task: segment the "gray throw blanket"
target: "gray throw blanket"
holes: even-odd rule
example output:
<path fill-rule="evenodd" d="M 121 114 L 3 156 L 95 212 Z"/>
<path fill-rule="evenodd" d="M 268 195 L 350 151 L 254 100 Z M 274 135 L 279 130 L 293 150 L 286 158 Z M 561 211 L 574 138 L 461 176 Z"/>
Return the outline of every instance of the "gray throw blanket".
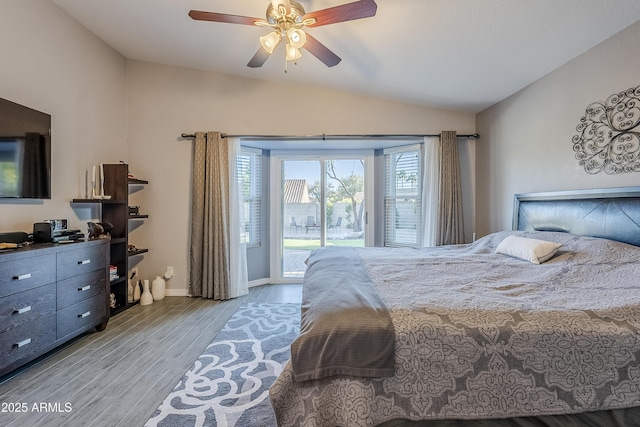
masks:
<path fill-rule="evenodd" d="M 292 361 L 295 381 L 302 381 L 336 375 L 346 375 L 362 377 L 391 377 L 394 373 L 395 334 L 390 316 L 367 272 L 360 257 L 353 248 L 328 247 L 314 251 L 310 256 L 304 281 L 300 335 L 291 345 Z"/>

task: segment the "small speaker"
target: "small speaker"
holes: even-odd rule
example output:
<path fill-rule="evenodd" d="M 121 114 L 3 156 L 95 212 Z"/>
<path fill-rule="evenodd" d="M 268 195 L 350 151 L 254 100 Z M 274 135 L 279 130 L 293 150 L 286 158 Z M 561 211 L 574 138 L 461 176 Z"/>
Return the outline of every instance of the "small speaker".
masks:
<path fill-rule="evenodd" d="M 33 230 L 33 239 L 34 243 L 50 243 L 52 240 L 52 224 L 48 222 L 41 222 L 39 223 L 34 223 Z"/>
<path fill-rule="evenodd" d="M 0 243 L 15 243 L 20 244 L 26 242 L 28 239 L 28 234 L 24 232 L 4 232 L 0 234 Z"/>

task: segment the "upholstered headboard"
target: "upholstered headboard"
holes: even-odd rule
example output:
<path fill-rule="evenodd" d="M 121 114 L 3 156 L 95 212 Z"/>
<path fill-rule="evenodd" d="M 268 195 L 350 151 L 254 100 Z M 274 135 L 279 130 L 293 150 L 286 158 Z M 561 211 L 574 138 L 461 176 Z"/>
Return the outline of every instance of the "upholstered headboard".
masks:
<path fill-rule="evenodd" d="M 622 187 L 618 188 L 519 194 L 514 195 L 514 207 L 513 230 L 564 231 L 572 234 L 606 238 L 640 246 L 640 187 Z"/>

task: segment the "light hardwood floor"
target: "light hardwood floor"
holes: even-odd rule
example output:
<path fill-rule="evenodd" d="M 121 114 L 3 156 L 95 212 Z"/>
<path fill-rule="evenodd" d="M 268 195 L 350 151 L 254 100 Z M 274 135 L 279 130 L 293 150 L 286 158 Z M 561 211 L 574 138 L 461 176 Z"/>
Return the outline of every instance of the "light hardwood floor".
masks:
<path fill-rule="evenodd" d="M 136 306 L 110 319 L 106 331 L 87 334 L 0 384 L 0 426 L 27 426 L 92 426 L 96 427 L 115 426 L 131 427 L 142 426 L 206 347 L 239 305 L 246 302 L 287 303 L 301 303 L 302 285 L 265 285 L 252 288 L 247 296 L 224 302 L 184 297 L 167 297 L 148 306 Z"/>

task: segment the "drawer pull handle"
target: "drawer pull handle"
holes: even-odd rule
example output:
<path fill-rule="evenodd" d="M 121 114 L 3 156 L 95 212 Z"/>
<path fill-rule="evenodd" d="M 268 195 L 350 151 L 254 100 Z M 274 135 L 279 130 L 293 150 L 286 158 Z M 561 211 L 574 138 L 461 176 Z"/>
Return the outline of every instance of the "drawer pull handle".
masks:
<path fill-rule="evenodd" d="M 78 261 L 78 265 L 85 265 L 90 264 L 91 260 L 90 259 L 86 259 L 84 260 Z"/>
<path fill-rule="evenodd" d="M 14 276 L 13 280 L 25 280 L 31 278 L 31 273 L 24 273 L 26 274 L 17 275 L 19 276 Z"/>
<path fill-rule="evenodd" d="M 15 314 L 23 314 L 28 312 L 32 310 L 32 308 L 31 306 L 27 306 L 22 308 L 21 308 L 14 311 Z"/>
<path fill-rule="evenodd" d="M 86 285 L 86 286 L 79 288 L 78 289 L 79 292 L 82 292 L 90 290 L 91 286 L 92 285 Z"/>
<path fill-rule="evenodd" d="M 78 314 L 78 318 L 83 318 L 88 317 L 91 313 L 91 311 L 88 311 L 86 312 L 79 315 Z"/>
<path fill-rule="evenodd" d="M 31 343 L 31 338 L 28 338 L 15 344 L 16 347 L 20 348 Z"/>

